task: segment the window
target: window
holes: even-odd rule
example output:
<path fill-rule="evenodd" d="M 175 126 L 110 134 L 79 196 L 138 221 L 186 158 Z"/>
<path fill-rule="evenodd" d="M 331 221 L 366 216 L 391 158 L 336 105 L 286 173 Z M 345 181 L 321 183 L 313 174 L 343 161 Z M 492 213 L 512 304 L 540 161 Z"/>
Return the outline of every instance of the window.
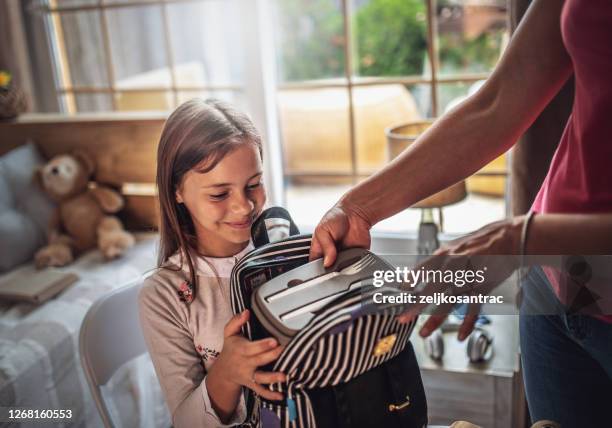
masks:
<path fill-rule="evenodd" d="M 282 146 L 282 177 L 286 204 L 300 224 L 312 226 L 343 192 L 387 163 L 385 128 L 402 123 L 438 117 L 477 89 L 494 67 L 508 39 L 508 9 L 506 0 L 48 0 L 47 13 L 57 72 L 57 92 L 67 113 L 90 111 L 168 110 L 192 96 L 213 96 L 230 101 L 253 114 L 254 107 L 273 100 L 277 108 Z M 461 202 L 444 208 L 445 231 L 463 233 L 505 216 L 506 159 L 504 155 L 467 180 L 468 197 Z M 244 7 L 250 1 L 262 17 L 259 29 L 264 27 L 272 33 L 270 45 L 275 63 L 275 91 L 248 91 L 249 75 L 266 72 L 254 69 L 243 53 L 252 46 L 244 29 L 255 16 L 245 16 Z M 380 231 L 415 231 L 421 211 L 410 208 L 377 226 Z M 252 100 L 260 96 L 269 100 Z"/>
<path fill-rule="evenodd" d="M 222 98 L 244 108 L 244 66 L 240 48 L 243 42 L 242 27 L 236 18 L 241 16 L 240 2 L 228 0 L 181 1 L 108 0 L 49 0 L 47 9 L 51 43 L 55 54 L 57 90 L 64 112 L 170 110 L 183 101 L 196 96 Z"/>
<path fill-rule="evenodd" d="M 278 103 L 282 127 L 287 200 L 290 211 L 296 213 L 302 223 L 318 219 L 331 204 L 354 183 L 368 176 L 387 162 L 385 128 L 402 123 L 436 117 L 455 105 L 476 89 L 492 70 L 508 38 L 508 15 L 506 1 L 476 0 L 274 0 L 274 28 L 278 28 L 276 39 L 279 73 Z M 468 197 L 463 202 L 444 208 L 446 231 L 463 233 L 505 216 L 505 157 L 501 157 L 468 181 Z M 376 226 L 381 231 L 408 231 L 416 228 L 421 213 L 416 209 L 409 209 Z"/>

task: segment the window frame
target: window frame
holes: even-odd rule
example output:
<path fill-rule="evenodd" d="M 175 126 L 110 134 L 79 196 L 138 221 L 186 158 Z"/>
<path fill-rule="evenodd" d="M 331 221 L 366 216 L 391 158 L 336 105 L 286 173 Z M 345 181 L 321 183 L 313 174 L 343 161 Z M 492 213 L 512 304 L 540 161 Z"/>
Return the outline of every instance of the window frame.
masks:
<path fill-rule="evenodd" d="M 280 83 L 276 78 L 276 53 L 271 27 L 268 23 L 270 14 L 270 0 L 242 0 L 244 12 L 255 19 L 245 20 L 244 43 L 246 47 L 246 65 L 244 85 L 208 85 L 186 86 L 177 84 L 174 54 L 170 38 L 170 23 L 167 5 L 179 3 L 203 3 L 211 0 L 143 0 L 118 3 L 99 0 L 94 4 L 74 6 L 58 6 L 56 0 L 49 0 L 41 9 L 48 15 L 49 32 L 56 68 L 56 94 L 64 113 L 77 114 L 75 96 L 79 94 L 110 94 L 113 111 L 117 110 L 116 94 L 134 92 L 156 92 L 171 93 L 176 106 L 180 91 L 210 91 L 227 90 L 243 94 L 254 121 L 262 133 L 265 142 L 266 156 L 265 168 L 271 203 L 284 205 L 285 191 L 283 183 L 296 177 L 305 176 L 321 178 L 328 177 L 345 177 L 355 184 L 368 175 L 358 172 L 354 93 L 355 88 L 384 84 L 429 84 L 432 117 L 437 118 L 440 113 L 438 85 L 450 83 L 471 83 L 488 78 L 490 73 L 464 73 L 453 75 L 441 74 L 438 53 L 438 37 L 436 29 L 436 0 L 424 0 L 426 7 L 428 61 L 430 69 L 428 76 L 372 77 L 362 77 L 353 75 L 354 65 L 355 39 L 352 32 L 351 15 L 352 0 L 340 0 L 343 25 L 345 72 L 343 77 L 333 79 Z M 287 173 L 282 160 L 282 145 L 279 126 L 280 120 L 275 104 L 277 91 L 285 89 L 311 89 L 316 88 L 342 88 L 347 89 L 351 170 L 347 173 Z M 170 70 L 171 86 L 153 86 L 145 88 L 117 88 L 113 68 L 107 11 L 111 9 L 144 7 L 160 6 L 163 23 L 163 35 L 167 66 Z M 102 35 L 108 86 L 91 86 L 71 85 L 66 49 L 63 43 L 63 30 L 60 17 L 62 13 L 72 13 L 98 10 Z M 477 172 L 473 176 L 509 176 L 507 164 L 504 172 Z M 507 187 L 504 197 L 507 213 L 509 209 L 509 192 Z M 510 14 L 508 13 L 506 28 L 510 28 Z M 506 0 L 508 11 L 510 5 Z"/>

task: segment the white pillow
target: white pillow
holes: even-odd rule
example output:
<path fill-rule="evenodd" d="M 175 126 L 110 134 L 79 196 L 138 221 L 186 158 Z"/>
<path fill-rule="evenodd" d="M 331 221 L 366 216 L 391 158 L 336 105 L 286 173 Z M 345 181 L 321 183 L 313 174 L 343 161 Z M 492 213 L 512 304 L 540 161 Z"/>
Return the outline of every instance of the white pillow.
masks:
<path fill-rule="evenodd" d="M 35 252 L 46 243 L 46 230 L 55 205 L 51 200 L 36 183 L 34 179 L 34 174 L 37 168 L 45 164 L 44 160 L 33 143 L 29 142 L 7 153 L 0 159 L 0 272 L 6 271 L 17 265 L 32 259 Z"/>

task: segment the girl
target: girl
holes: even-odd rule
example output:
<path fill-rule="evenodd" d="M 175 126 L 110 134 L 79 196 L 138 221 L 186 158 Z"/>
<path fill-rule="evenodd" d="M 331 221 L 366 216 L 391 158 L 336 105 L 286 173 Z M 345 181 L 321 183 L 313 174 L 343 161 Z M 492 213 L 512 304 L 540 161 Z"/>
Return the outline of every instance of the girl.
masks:
<path fill-rule="evenodd" d="M 262 148 L 260 136 L 247 116 L 219 101 L 194 99 L 181 105 L 168 119 L 163 130 L 158 148 L 157 173 L 160 207 L 160 247 L 157 272 L 146 279 L 139 296 L 139 311 L 145 339 L 175 427 L 222 427 L 241 423 L 246 419 L 245 386 L 270 399 L 282 399 L 281 394 L 272 392 L 260 385 L 285 381 L 284 374 L 258 371 L 258 367 L 274 361 L 283 350 L 273 338 L 250 342 L 240 335 L 240 328 L 249 318 L 248 310 L 232 318 L 229 291 L 229 275 L 236 261 L 253 248 L 250 242 L 250 227 L 265 203 L 266 195 L 262 180 Z"/>

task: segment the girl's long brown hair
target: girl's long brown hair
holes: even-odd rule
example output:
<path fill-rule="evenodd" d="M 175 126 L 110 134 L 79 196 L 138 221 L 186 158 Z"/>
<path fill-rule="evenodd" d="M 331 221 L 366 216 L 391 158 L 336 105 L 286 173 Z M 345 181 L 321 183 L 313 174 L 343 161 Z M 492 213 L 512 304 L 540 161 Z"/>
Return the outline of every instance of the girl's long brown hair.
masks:
<path fill-rule="evenodd" d="M 157 267 L 162 267 L 168 258 L 178 251 L 181 256 L 181 265 L 186 262 L 189 269 L 189 277 L 194 297 L 197 289 L 197 280 L 192 251 L 197 248 L 197 239 L 193 222 L 185 205 L 177 202 L 175 196 L 185 174 L 193 169 L 203 174 L 213 169 L 222 158 L 236 147 L 243 144 L 254 144 L 262 155 L 261 137 L 248 117 L 226 103 L 212 99 L 192 99 L 179 106 L 170 116 L 164 126 L 158 147 L 156 184 L 158 188 L 160 212 L 160 244 Z"/>

